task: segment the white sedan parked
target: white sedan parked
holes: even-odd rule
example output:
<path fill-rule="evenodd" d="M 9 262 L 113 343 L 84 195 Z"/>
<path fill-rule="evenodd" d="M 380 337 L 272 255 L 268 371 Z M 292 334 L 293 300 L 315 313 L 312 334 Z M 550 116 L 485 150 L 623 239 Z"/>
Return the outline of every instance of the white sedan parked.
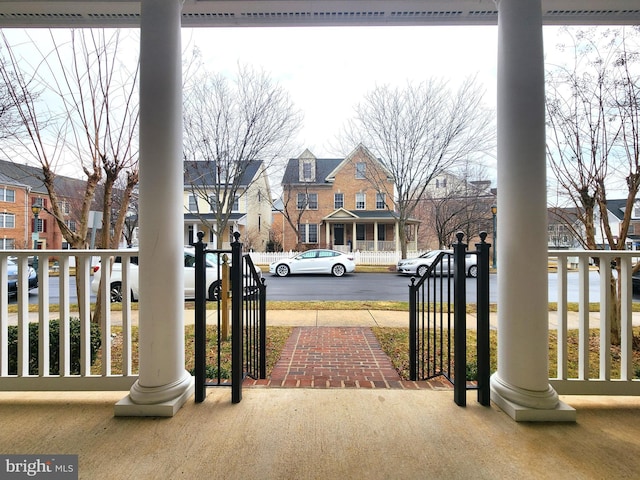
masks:
<path fill-rule="evenodd" d="M 311 274 L 315 273 L 324 274 L 331 274 L 337 277 L 341 277 L 346 273 L 350 273 L 355 271 L 354 255 L 326 249 L 313 249 L 287 259 L 284 259 L 271 263 L 269 269 L 272 274 L 282 277 L 292 274 Z"/>

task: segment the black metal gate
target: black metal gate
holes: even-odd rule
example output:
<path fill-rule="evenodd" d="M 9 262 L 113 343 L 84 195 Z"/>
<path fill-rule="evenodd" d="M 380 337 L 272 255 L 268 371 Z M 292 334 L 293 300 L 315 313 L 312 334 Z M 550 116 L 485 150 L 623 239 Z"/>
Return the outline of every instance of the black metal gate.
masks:
<path fill-rule="evenodd" d="M 239 403 L 242 398 L 242 384 L 245 376 L 262 379 L 266 378 L 266 287 L 260 271 L 255 267 L 249 255 L 243 255 L 238 231 L 233 234 L 235 239 L 230 250 L 209 250 L 202 241 L 203 233 L 199 231 L 196 245 L 195 288 L 195 402 L 203 402 L 206 396 L 206 387 L 230 387 L 232 392 L 232 403 Z M 215 320 L 207 331 L 207 300 L 211 306 L 210 312 L 215 312 Z M 230 345 L 230 363 L 228 357 Z"/>
<path fill-rule="evenodd" d="M 478 389 L 478 401 L 483 405 L 490 405 L 489 380 L 490 370 L 489 321 L 489 249 L 491 245 L 486 242 L 486 232 L 481 232 L 481 243 L 476 244 L 476 251 L 468 251 L 461 232 L 457 234 L 457 243 L 453 245 L 453 253 L 441 252 L 422 277 L 411 279 L 410 292 L 410 376 L 412 380 L 426 380 L 440 376 L 446 377 L 454 386 L 454 402 L 460 406 L 466 405 L 466 390 Z M 467 381 L 466 277 L 468 272 L 465 258 L 470 255 L 476 256 L 477 274 L 477 341 L 476 350 L 477 380 L 476 385 Z"/>

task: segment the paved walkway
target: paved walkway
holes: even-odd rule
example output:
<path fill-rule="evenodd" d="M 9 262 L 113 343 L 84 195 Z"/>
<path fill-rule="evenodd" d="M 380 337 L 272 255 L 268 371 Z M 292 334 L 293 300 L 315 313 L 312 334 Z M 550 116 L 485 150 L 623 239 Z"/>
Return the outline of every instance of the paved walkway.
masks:
<path fill-rule="evenodd" d="M 274 367 L 270 377 L 265 380 L 246 379 L 245 386 L 252 386 L 295 388 L 356 388 L 445 389 L 450 389 L 451 385 L 444 377 L 426 381 L 412 381 L 402 380 L 388 357 L 383 351 L 377 339 L 369 327 L 295 327 L 284 348 L 280 358 Z"/>

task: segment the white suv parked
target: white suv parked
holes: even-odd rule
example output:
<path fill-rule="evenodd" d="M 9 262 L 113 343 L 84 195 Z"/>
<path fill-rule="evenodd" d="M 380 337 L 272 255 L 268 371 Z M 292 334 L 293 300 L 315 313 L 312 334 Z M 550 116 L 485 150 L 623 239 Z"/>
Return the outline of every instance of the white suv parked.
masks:
<path fill-rule="evenodd" d="M 218 299 L 221 283 L 218 272 L 219 271 L 218 262 L 222 263 L 222 259 L 216 253 L 206 253 L 207 266 L 206 271 L 206 286 L 208 299 L 213 301 Z M 186 246 L 184 250 L 184 295 L 185 299 L 193 299 L 195 296 L 195 248 Z M 123 297 L 122 290 L 122 257 L 116 256 L 113 263 L 111 274 L 110 297 L 111 302 L 121 302 Z M 128 281 L 131 292 L 131 298 L 135 301 L 139 300 L 138 256 L 134 256 L 130 258 L 130 272 Z M 99 288 L 101 277 L 101 271 L 100 264 L 93 267 L 94 273 L 91 288 L 93 293 L 97 294 Z"/>

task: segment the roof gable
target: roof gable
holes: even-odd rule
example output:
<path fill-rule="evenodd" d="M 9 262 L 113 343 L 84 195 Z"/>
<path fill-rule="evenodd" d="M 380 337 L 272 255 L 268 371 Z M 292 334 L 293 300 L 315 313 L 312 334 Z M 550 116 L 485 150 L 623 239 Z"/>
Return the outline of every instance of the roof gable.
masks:
<path fill-rule="evenodd" d="M 375 164 L 390 178 L 391 176 L 388 170 L 381 161 L 377 158 L 364 146 L 364 145 L 360 144 L 336 166 L 334 170 L 330 172 L 327 176 L 327 181 L 333 181 L 341 169 L 352 162 L 354 158 L 359 154 L 361 154 L 368 158 L 371 162 Z"/>

